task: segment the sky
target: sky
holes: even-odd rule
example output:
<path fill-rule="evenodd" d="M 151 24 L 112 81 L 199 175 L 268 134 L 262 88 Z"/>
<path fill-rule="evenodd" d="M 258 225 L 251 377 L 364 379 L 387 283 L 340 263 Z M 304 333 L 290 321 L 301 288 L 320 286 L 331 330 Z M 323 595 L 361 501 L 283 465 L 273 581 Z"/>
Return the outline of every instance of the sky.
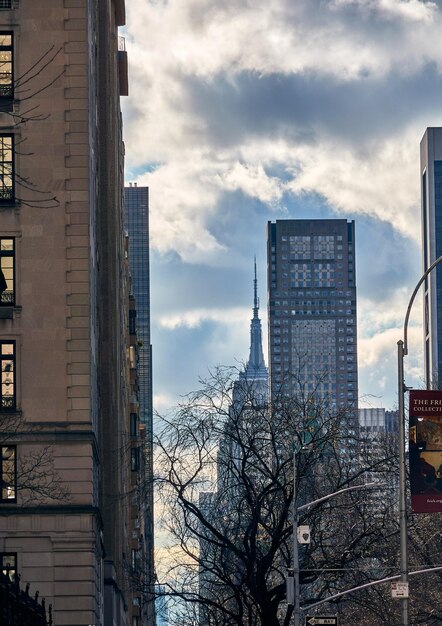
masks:
<path fill-rule="evenodd" d="M 279 219 L 336 218 L 355 220 L 358 323 L 359 398 L 361 406 L 393 408 L 397 405 L 397 343 L 402 337 L 407 304 L 422 273 L 421 248 L 419 144 L 427 126 L 442 126 L 442 2 L 409 0 L 126 0 L 126 47 L 129 59 L 129 98 L 122 98 L 127 181 L 150 187 L 151 311 L 154 376 L 154 407 L 160 413 L 175 405 L 184 394 L 199 388 L 199 380 L 217 365 L 241 365 L 248 357 L 253 297 L 253 262 L 257 259 L 261 317 L 266 345 L 266 222 Z M 417 298 L 411 315 L 409 331 L 409 353 L 405 361 L 405 384 L 419 388 L 423 385 L 422 340 L 422 300 Z"/>

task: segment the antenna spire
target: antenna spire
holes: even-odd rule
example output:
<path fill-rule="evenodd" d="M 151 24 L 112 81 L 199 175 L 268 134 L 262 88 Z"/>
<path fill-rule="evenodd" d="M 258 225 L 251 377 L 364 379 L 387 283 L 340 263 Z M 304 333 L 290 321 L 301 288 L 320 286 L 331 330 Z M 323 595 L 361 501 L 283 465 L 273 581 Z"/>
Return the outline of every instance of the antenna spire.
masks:
<path fill-rule="evenodd" d="M 259 318 L 259 307 L 258 288 L 256 255 L 254 258 L 254 278 L 253 282 L 254 286 L 254 296 L 253 317 L 251 321 L 250 336 L 250 352 L 245 374 L 246 376 L 252 379 L 258 378 L 267 379 L 267 369 L 265 365 L 262 347 L 262 339 L 261 322 Z"/>
<path fill-rule="evenodd" d="M 256 256 L 255 254 L 254 261 L 254 307 L 253 312 L 255 320 L 257 317 L 258 319 L 259 302 L 257 286 L 257 269 Z"/>

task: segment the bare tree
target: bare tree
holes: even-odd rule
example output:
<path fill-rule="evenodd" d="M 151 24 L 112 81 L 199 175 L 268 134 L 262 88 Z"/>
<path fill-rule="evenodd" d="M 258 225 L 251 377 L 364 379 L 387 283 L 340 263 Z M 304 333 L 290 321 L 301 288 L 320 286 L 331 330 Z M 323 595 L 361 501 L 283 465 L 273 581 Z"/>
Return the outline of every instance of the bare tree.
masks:
<path fill-rule="evenodd" d="M 298 522 L 311 526 L 312 543 L 300 548 L 302 593 L 304 606 L 368 580 L 380 579 L 389 574 L 397 561 L 397 524 L 392 508 L 393 488 L 391 477 L 396 473 L 396 443 L 387 437 L 374 456 L 362 445 L 354 409 L 336 410 L 333 404 L 318 393 L 301 388 L 296 398 L 274 393 L 270 404 L 253 382 L 234 382 L 239 372 L 234 368 L 218 368 L 203 382 L 200 390 L 188 396 L 171 417 L 158 417 L 157 453 L 159 473 L 158 482 L 165 527 L 171 539 L 170 562 L 162 565 L 168 596 L 177 602 L 176 623 L 214 625 L 289 626 L 293 608 L 286 603 L 286 577 L 292 557 L 293 494 L 299 507 L 347 487 L 360 485 L 377 477 L 384 486 L 382 494 L 372 498 L 368 491 L 356 490 L 303 509 Z M 339 611 L 357 612 L 363 600 L 346 597 L 339 602 Z M 298 450 L 295 490 L 293 476 L 293 446 Z"/>
<path fill-rule="evenodd" d="M 54 446 L 50 443 L 40 443 L 39 429 L 25 422 L 20 412 L 1 412 L 0 417 L 0 460 L 1 464 L 0 497 L 3 502 L 18 502 L 22 505 L 32 505 L 57 501 L 69 501 L 70 497 L 69 487 L 55 467 Z"/>

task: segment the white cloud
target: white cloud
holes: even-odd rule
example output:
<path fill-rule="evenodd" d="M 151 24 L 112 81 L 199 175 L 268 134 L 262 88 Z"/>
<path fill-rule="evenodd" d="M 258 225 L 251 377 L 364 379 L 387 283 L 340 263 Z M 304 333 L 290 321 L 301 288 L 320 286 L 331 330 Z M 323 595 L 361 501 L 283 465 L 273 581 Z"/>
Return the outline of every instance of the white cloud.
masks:
<path fill-rule="evenodd" d="M 221 3 L 208 0 L 176 0 L 166 3 L 139 2 L 127 4 L 129 39 L 133 41 L 131 64 L 143 69 L 153 82 L 165 80 L 165 89 L 169 91 L 171 86 L 167 79 L 171 74 L 205 77 L 209 78 L 220 72 L 227 72 L 232 75 L 242 71 L 252 71 L 262 74 L 279 72 L 284 74 L 314 71 L 342 78 L 357 77 L 362 70 L 382 75 L 393 67 L 410 68 L 432 59 L 440 64 L 442 54 L 438 46 L 441 18 L 436 3 L 412 0 L 337 0 L 328 3 L 307 0 L 288 3 L 283 0 Z M 396 27 L 388 30 L 389 37 L 377 36 L 376 29 L 391 19 Z M 413 37 L 413 45 L 406 45 L 409 36 Z"/>
<path fill-rule="evenodd" d="M 238 322 L 246 324 L 246 320 L 250 317 L 250 309 L 246 309 L 237 307 L 239 308 L 213 309 L 198 309 L 183 311 L 166 315 L 163 314 L 158 320 L 159 326 L 172 330 L 179 327 L 196 328 L 206 321 L 210 321 L 224 324 L 228 326 L 232 324 L 232 321 Z"/>
<path fill-rule="evenodd" d="M 224 249 L 207 229 L 207 222 L 213 213 L 219 192 L 209 180 L 206 167 L 210 170 L 210 164 L 203 161 L 199 154 L 189 155 L 182 160 L 169 162 L 160 166 L 152 172 L 142 175 L 138 179 L 138 184 L 149 186 L 151 207 L 150 228 L 151 245 L 161 252 L 176 251 L 184 261 L 197 262 L 203 259 L 208 260 Z"/>
<path fill-rule="evenodd" d="M 437 17 L 437 3 L 426 0 L 423 2 L 420 0 L 332 0 L 331 7 L 341 8 L 351 6 L 356 6 L 362 9 L 374 12 L 380 12 L 395 19 L 400 19 L 409 20 L 415 22 L 422 22 L 426 23 L 430 22 Z"/>
<path fill-rule="evenodd" d="M 285 186 L 278 178 L 268 176 L 265 171 L 262 163 L 243 164 L 236 161 L 231 168 L 223 175 L 219 179 L 222 186 L 231 191 L 240 190 L 252 198 L 256 198 L 261 201 L 271 206 L 276 205 L 281 199 L 284 192 Z"/>
<path fill-rule="evenodd" d="M 415 239 L 420 238 L 419 189 L 417 146 L 421 136 L 414 129 L 400 137 L 387 138 L 384 142 L 380 142 L 367 151 L 358 151 L 353 148 L 328 141 L 320 141 L 318 145 L 298 149 L 301 169 L 289 186 L 294 193 L 321 193 L 334 208 L 343 213 L 359 213 L 372 216 L 390 223 L 401 233 Z"/>
<path fill-rule="evenodd" d="M 128 168 L 136 168 L 138 183 L 151 187 L 151 245 L 161 252 L 176 251 L 185 262 L 216 262 L 225 251 L 211 227 L 224 193 L 237 191 L 266 204 L 270 210 L 279 208 L 286 190 L 296 194 L 320 193 L 338 213 L 357 213 L 374 216 L 391 224 L 402 233 L 415 239 L 420 236 L 418 227 L 419 178 L 417 174 L 418 144 L 426 123 L 434 125 L 442 119 L 416 119 L 401 132 L 377 134 L 372 141 L 362 145 L 343 129 L 341 133 L 331 124 L 334 136 L 321 119 L 321 110 L 328 112 L 328 102 L 310 102 L 319 114 L 310 123 L 316 141 L 275 137 L 270 130 L 256 129 L 229 147 L 216 146 L 210 131 L 216 113 L 201 115 L 188 100 L 188 80 L 195 80 L 210 87 L 221 74 L 234 90 L 242 89 L 237 78 L 246 71 L 258 81 L 260 76 L 278 74 L 282 81 L 293 75 L 318 77 L 338 83 L 349 79 L 364 87 L 367 75 L 382 77 L 393 72 L 410 75 L 429 63 L 441 64 L 442 49 L 439 45 L 442 17 L 435 3 L 412 0 L 340 0 L 319 4 L 314 0 L 287 3 L 283 0 L 221 3 L 208 0 L 175 0 L 171 2 L 150 2 L 145 0 L 127 5 L 131 96 L 125 104 L 125 133 Z M 294 175 L 289 182 L 267 172 L 275 165 L 281 165 Z M 147 163 L 158 163 L 154 171 L 139 175 L 140 168 Z"/>

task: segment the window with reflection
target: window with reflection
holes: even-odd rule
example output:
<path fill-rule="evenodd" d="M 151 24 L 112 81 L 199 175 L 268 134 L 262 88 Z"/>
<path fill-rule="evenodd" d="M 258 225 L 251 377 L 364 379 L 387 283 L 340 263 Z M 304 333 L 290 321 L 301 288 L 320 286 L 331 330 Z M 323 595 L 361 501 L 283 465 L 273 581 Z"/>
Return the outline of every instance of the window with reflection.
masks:
<path fill-rule="evenodd" d="M 0 34 L 0 110 L 4 110 L 4 102 L 5 100 L 12 103 L 14 93 L 13 74 L 13 33 L 1 31 Z"/>
<path fill-rule="evenodd" d="M 14 200 L 14 159 L 13 155 L 14 147 L 14 139 L 12 134 L 0 134 L 0 202 L 6 202 Z"/>
<path fill-rule="evenodd" d="M 1 389 L 0 410 L 5 411 L 14 411 L 16 408 L 16 394 L 15 365 L 15 341 L 2 341 L 0 341 L 1 373 L 2 378 L 1 383 Z"/>
<path fill-rule="evenodd" d="M 0 237 L 0 305 L 7 306 L 11 306 L 15 304 L 15 242 L 14 238 L 10 238 Z"/>
<path fill-rule="evenodd" d="M 131 470 L 132 472 L 140 470 L 139 469 L 139 465 L 140 459 L 139 452 L 139 448 L 131 448 Z"/>
<path fill-rule="evenodd" d="M 12 580 L 14 580 L 15 575 L 17 572 L 17 557 L 16 553 L 0 553 L 0 557 L 1 563 L 2 573 L 7 576 Z"/>
<path fill-rule="evenodd" d="M 1 446 L 1 473 L 0 477 L 1 485 L 1 493 L 0 502 L 12 502 L 16 501 L 16 446 Z"/>

